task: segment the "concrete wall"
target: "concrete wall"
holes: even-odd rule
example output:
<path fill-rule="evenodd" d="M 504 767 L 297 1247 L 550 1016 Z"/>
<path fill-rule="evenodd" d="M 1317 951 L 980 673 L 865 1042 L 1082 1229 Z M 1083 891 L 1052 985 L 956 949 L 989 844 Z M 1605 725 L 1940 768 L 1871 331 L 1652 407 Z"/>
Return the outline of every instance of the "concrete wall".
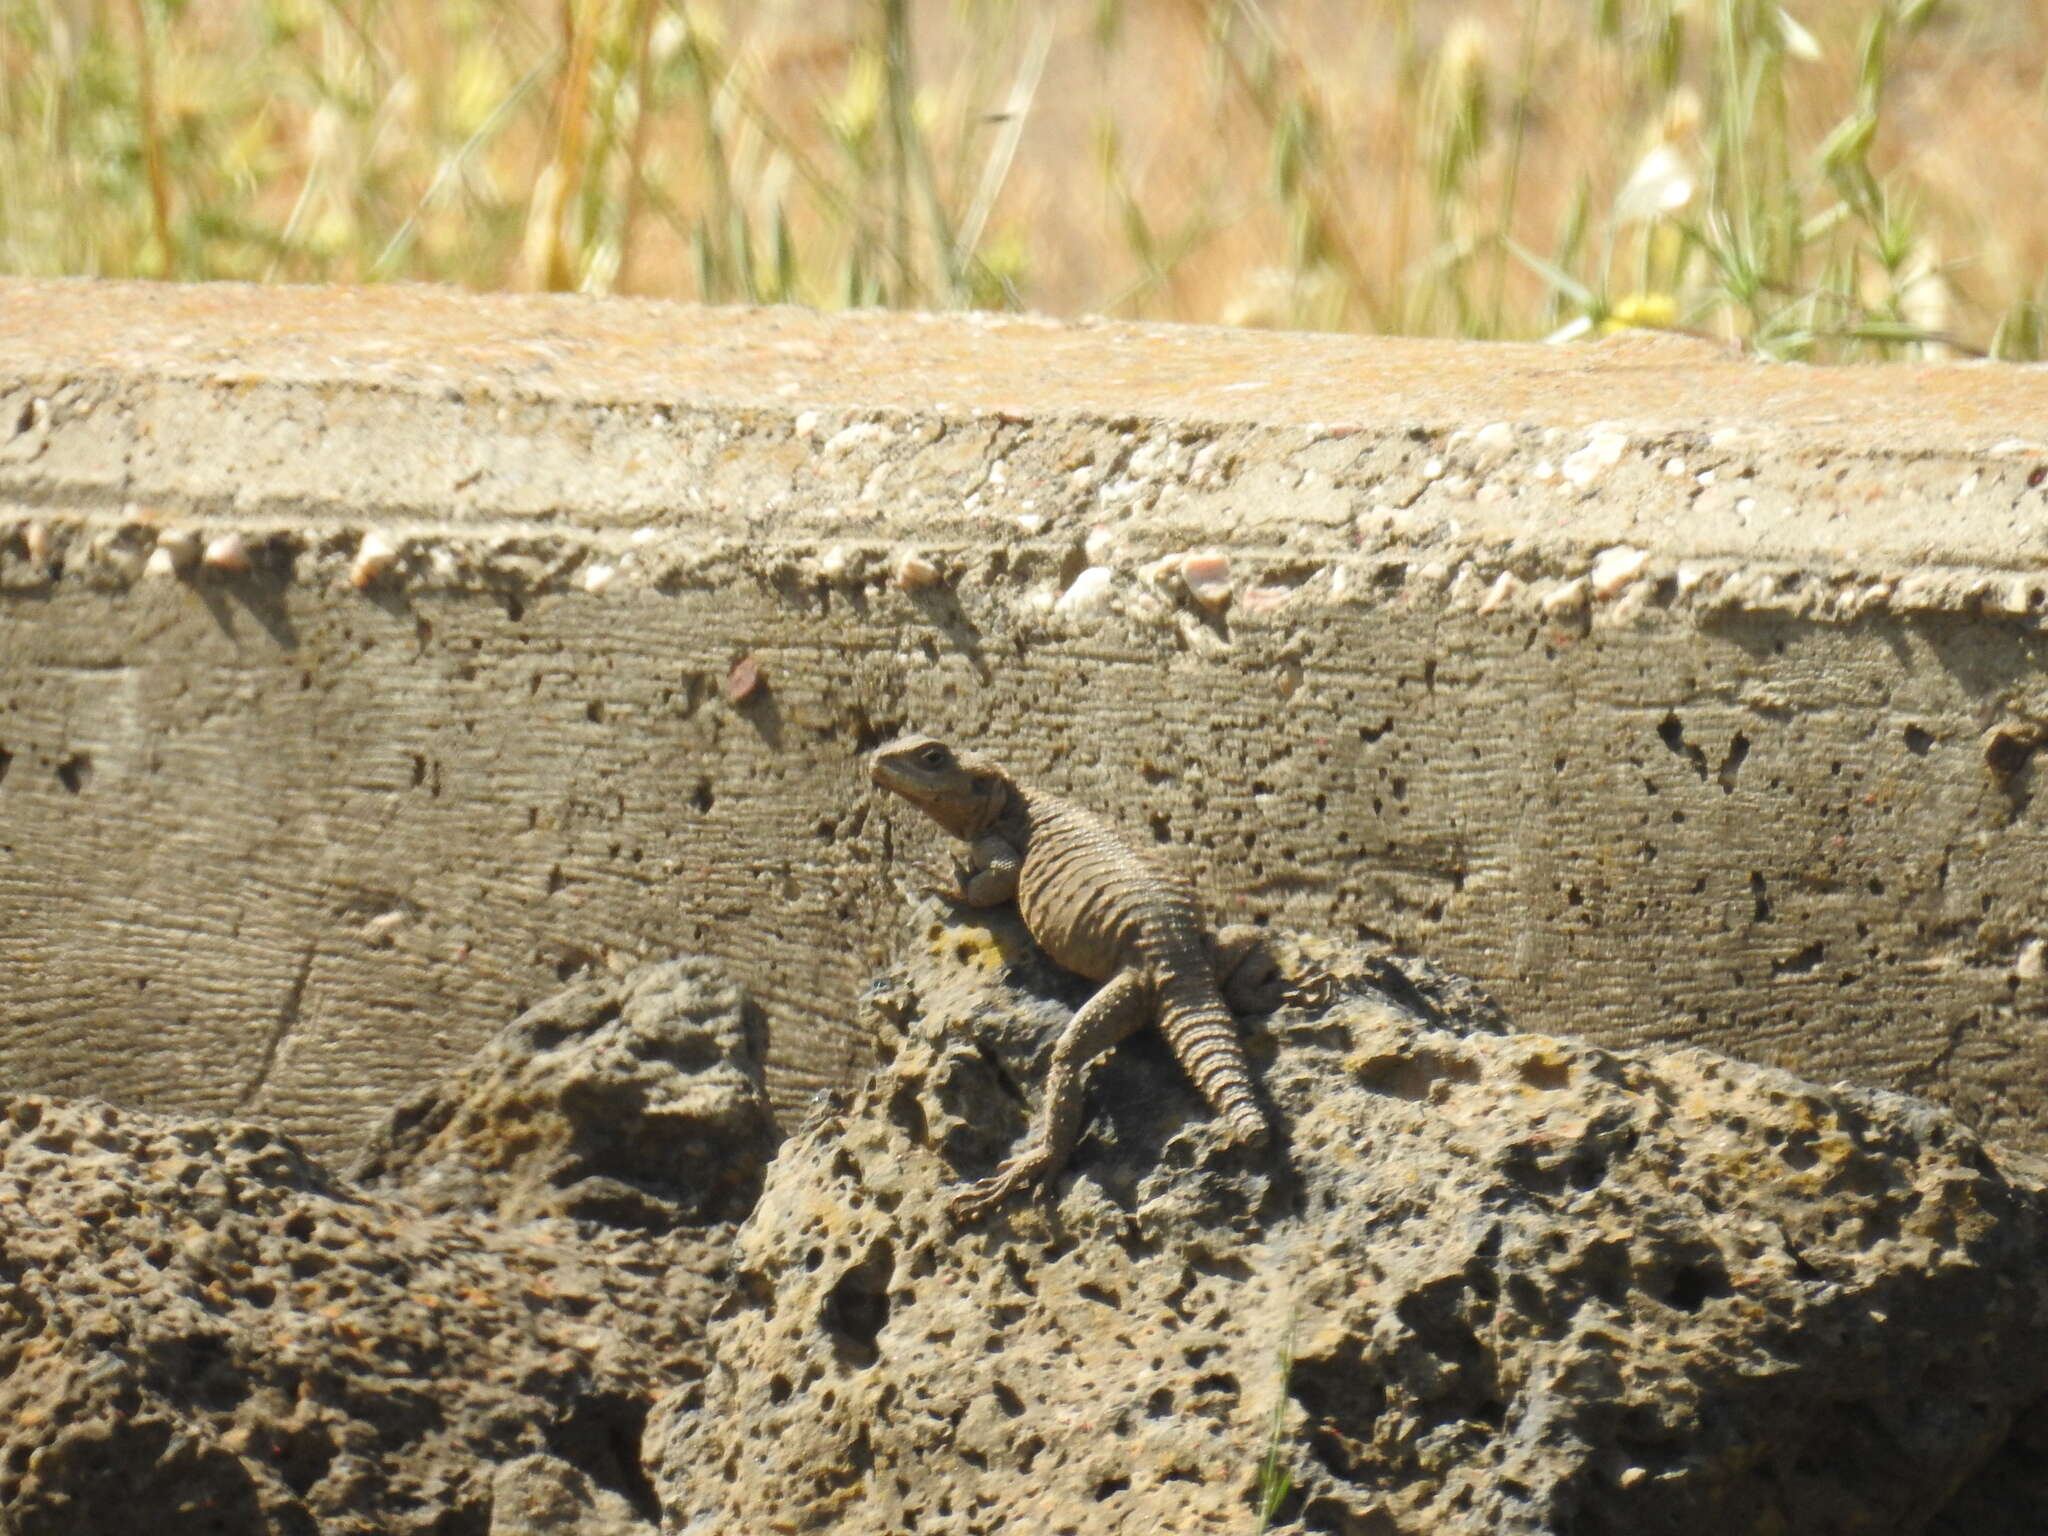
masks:
<path fill-rule="evenodd" d="M 2048 737 L 2048 373 L 1972 366 L 1851 371 L 1755 366 L 1691 342 L 1633 339 L 1575 351 L 957 317 L 835 316 L 445 293 L 0 283 L 0 1082 L 192 1110 L 242 1109 L 331 1146 L 565 977 L 612 961 L 692 949 L 727 957 L 769 1008 L 781 1107 L 861 1068 L 848 1002 L 906 923 L 905 889 L 945 862 L 936 836 L 865 789 L 856 754 L 912 725 L 975 743 L 1173 848 L 1225 914 L 1389 940 L 1480 976 L 1527 1027 L 1621 1043 L 1684 1038 L 1808 1073 L 1904 1087 L 1953 1103 L 1997 1135 L 2048 1145 L 2048 851 L 2036 750 Z"/>

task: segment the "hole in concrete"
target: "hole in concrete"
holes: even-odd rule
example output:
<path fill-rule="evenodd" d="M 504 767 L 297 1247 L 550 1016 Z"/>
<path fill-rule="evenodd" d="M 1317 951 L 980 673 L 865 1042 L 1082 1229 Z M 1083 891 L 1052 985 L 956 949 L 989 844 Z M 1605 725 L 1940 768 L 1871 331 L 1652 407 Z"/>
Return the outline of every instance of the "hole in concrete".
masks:
<path fill-rule="evenodd" d="M 1916 725 L 1909 725 L 1904 729 L 1903 736 L 1904 745 L 1909 752 L 1917 756 L 1924 756 L 1930 750 L 1934 740 L 1931 734 Z"/>
<path fill-rule="evenodd" d="M 1717 778 L 1725 793 L 1732 793 L 1738 773 L 1750 750 L 1750 742 L 1744 734 L 1738 732 L 1731 740 L 1728 751 L 1717 773 Z"/>
<path fill-rule="evenodd" d="M 1707 777 L 1708 769 L 1704 752 L 1699 748 L 1685 741 L 1682 723 L 1676 712 L 1667 714 L 1658 727 L 1659 738 L 1669 751 L 1689 762 L 1702 782 Z"/>
<path fill-rule="evenodd" d="M 88 754 L 76 754 L 57 766 L 56 774 L 65 789 L 72 794 L 80 794 L 90 781 L 92 773 L 92 760 Z"/>
<path fill-rule="evenodd" d="M 0 782 L 4 782 L 9 768 L 13 760 L 13 755 L 4 748 L 0 746 Z"/>

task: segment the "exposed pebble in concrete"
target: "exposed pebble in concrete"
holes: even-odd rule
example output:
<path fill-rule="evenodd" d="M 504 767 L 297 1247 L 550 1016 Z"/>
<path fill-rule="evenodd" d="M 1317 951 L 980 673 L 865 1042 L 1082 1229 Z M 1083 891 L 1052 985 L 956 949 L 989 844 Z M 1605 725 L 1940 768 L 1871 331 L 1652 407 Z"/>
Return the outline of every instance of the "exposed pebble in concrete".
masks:
<path fill-rule="evenodd" d="M 1564 459 L 1562 469 L 1563 477 L 1581 490 L 1588 487 L 1619 463 L 1629 443 L 1627 434 L 1612 430 L 1594 430 L 1585 445 Z"/>
<path fill-rule="evenodd" d="M 728 673 L 726 688 L 728 700 L 735 704 L 743 703 L 756 695 L 765 685 L 765 677 L 759 664 L 753 656 L 747 655 L 735 662 Z"/>
<path fill-rule="evenodd" d="M 1472 440 L 1473 449 L 1482 462 L 1491 462 L 1506 456 L 1514 447 L 1514 433 L 1507 422 L 1497 421 L 1482 426 L 1474 434 Z"/>
<path fill-rule="evenodd" d="M 580 577 L 579 584 L 585 592 L 595 595 L 601 593 L 612 584 L 618 573 L 618 567 L 607 563 L 596 563 L 585 568 Z"/>
<path fill-rule="evenodd" d="M 30 520 L 22 529 L 22 544 L 29 560 L 37 564 L 47 564 L 51 549 L 51 539 L 47 526 L 40 521 Z"/>
<path fill-rule="evenodd" d="M 169 572 L 181 575 L 187 572 L 196 564 L 201 552 L 200 539 L 189 529 L 174 527 L 164 529 L 158 534 L 150 568 L 154 570 L 157 557 L 161 557 Z"/>
<path fill-rule="evenodd" d="M 1592 590 L 1595 596 L 1604 600 L 1617 596 L 1646 568 L 1649 558 L 1647 551 L 1629 546 L 1615 546 L 1604 551 L 1594 560 L 1589 576 Z"/>
<path fill-rule="evenodd" d="M 239 534 L 227 533 L 216 537 L 206 544 L 202 557 L 203 564 L 210 569 L 230 574 L 246 573 L 252 566 L 246 543 Z"/>
<path fill-rule="evenodd" d="M 359 545 L 349 571 L 349 583 L 360 590 L 369 587 L 393 567 L 399 556 L 399 549 L 392 539 L 380 530 L 373 529 L 365 534 Z"/>
<path fill-rule="evenodd" d="M 892 577 L 894 584 L 902 591 L 915 591 L 927 589 L 938 584 L 941 579 L 940 570 L 932 561 L 912 551 L 901 556 L 897 562 Z"/>
<path fill-rule="evenodd" d="M 1229 602 L 1231 595 L 1229 558 L 1219 553 L 1204 552 L 1182 556 L 1178 564 L 1178 572 L 1190 595 L 1205 608 L 1218 611 Z"/>
<path fill-rule="evenodd" d="M 1495 580 L 1476 610 L 1482 615 L 1491 614 L 1511 603 L 1523 588 L 1523 584 L 1512 572 L 1502 571 Z"/>
<path fill-rule="evenodd" d="M 1094 614 L 1107 607 L 1113 575 L 1109 568 L 1097 565 L 1083 569 L 1065 591 L 1059 596 L 1054 605 L 1055 611 L 1072 615 Z"/>
<path fill-rule="evenodd" d="M 1546 594 L 1540 601 L 1540 609 L 1546 616 L 1559 617 L 1583 611 L 1587 604 L 1588 584 L 1584 578 L 1574 578 Z"/>

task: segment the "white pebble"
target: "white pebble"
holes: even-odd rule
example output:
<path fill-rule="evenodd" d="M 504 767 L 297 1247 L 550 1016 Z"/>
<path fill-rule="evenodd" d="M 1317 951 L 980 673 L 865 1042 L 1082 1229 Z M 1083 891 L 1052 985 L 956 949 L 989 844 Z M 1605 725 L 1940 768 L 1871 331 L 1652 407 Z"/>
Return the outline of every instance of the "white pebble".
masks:
<path fill-rule="evenodd" d="M 1106 565 L 1114 546 L 1114 538 L 1106 528 L 1098 527 L 1091 530 L 1085 538 L 1083 548 L 1086 557 L 1092 565 Z"/>
<path fill-rule="evenodd" d="M 161 556 L 173 573 L 184 573 L 195 564 L 201 553 L 200 541 L 194 532 L 182 528 L 166 528 L 158 534 L 152 561 L 153 568 L 156 556 Z"/>
<path fill-rule="evenodd" d="M 583 590 L 593 595 L 603 592 L 617 576 L 617 566 L 605 563 L 595 563 L 585 568 L 581 574 L 580 583 Z"/>
<path fill-rule="evenodd" d="M 1629 439 L 1625 434 L 1610 430 L 1595 430 L 1584 446 L 1565 458 L 1561 467 L 1564 478 L 1582 489 L 1588 486 L 1619 463 L 1628 445 Z"/>
<path fill-rule="evenodd" d="M 821 451 L 825 457 L 838 457 L 871 445 L 881 447 L 894 440 L 895 433 L 891 428 L 879 422 L 860 422 L 845 427 L 824 443 Z"/>
<path fill-rule="evenodd" d="M 852 553 L 846 545 L 836 544 L 827 549 L 819 559 L 819 572 L 829 581 L 841 581 L 849 572 L 853 563 Z"/>
<path fill-rule="evenodd" d="M 1106 605 L 1114 575 L 1108 567 L 1090 566 L 1081 571 L 1054 604 L 1055 611 L 1071 614 L 1093 613 Z"/>
<path fill-rule="evenodd" d="M 906 591 L 924 590 L 938 584 L 941 579 L 941 572 L 935 564 L 920 554 L 910 552 L 901 556 L 895 567 L 892 579 L 897 588 Z"/>
<path fill-rule="evenodd" d="M 1048 518 L 1042 514 L 1027 512 L 1018 515 L 1015 519 L 1016 524 L 1026 535 L 1035 536 L 1043 532 L 1048 525 Z"/>
<path fill-rule="evenodd" d="M 1178 563 L 1179 575 L 1189 594 L 1201 605 L 1212 610 L 1219 609 L 1230 601 L 1231 594 L 1229 561 L 1226 556 L 1212 551 L 1185 555 Z"/>
<path fill-rule="evenodd" d="M 1514 440 L 1512 428 L 1505 421 L 1494 421 L 1480 428 L 1473 436 L 1473 447 L 1483 456 L 1491 458 L 1503 455 L 1512 449 Z"/>
<path fill-rule="evenodd" d="M 1665 461 L 1663 468 L 1663 474 L 1675 478 L 1681 478 L 1687 473 L 1687 467 L 1683 458 L 1674 456 Z"/>
<path fill-rule="evenodd" d="M 1511 572 L 1503 571 L 1494 581 L 1476 610 L 1481 615 L 1490 614 L 1509 604 L 1522 590 L 1524 584 Z"/>
<path fill-rule="evenodd" d="M 22 530 L 22 537 L 27 556 L 31 561 L 39 564 L 47 562 L 51 549 L 51 540 L 47 527 L 39 521 L 29 521 Z"/>
<path fill-rule="evenodd" d="M 208 568 L 233 574 L 245 573 L 252 567 L 247 545 L 239 534 L 229 533 L 217 536 L 206 544 L 202 556 L 202 563 Z"/>
<path fill-rule="evenodd" d="M 1554 617 L 1582 610 L 1586 604 L 1588 593 L 1588 585 L 1585 578 L 1575 578 L 1550 592 L 1541 599 L 1539 606 L 1545 614 Z"/>
<path fill-rule="evenodd" d="M 364 534 L 349 572 L 350 584 L 359 589 L 367 588 L 393 566 L 399 554 L 398 546 L 381 530 L 373 529 Z"/>
<path fill-rule="evenodd" d="M 1647 566 L 1649 558 L 1647 551 L 1624 545 L 1605 549 L 1593 562 L 1588 578 L 1594 595 L 1604 600 L 1613 598 L 1625 589 Z"/>

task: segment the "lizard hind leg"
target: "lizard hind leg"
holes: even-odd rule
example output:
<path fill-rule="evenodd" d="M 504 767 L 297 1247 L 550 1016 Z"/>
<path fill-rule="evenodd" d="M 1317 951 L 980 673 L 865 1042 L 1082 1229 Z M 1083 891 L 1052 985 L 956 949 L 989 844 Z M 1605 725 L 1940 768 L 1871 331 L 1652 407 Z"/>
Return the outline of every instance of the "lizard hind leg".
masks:
<path fill-rule="evenodd" d="M 1018 1191 L 1047 1179 L 1064 1166 L 1078 1140 L 1082 1126 L 1086 1072 L 1090 1063 L 1141 1027 L 1150 1016 L 1155 991 L 1142 974 L 1128 969 L 1110 978 L 1073 1017 L 1055 1046 L 1038 1117 L 1023 1145 L 991 1177 L 967 1186 L 949 1204 L 956 1220 L 973 1220 L 998 1206 Z"/>

